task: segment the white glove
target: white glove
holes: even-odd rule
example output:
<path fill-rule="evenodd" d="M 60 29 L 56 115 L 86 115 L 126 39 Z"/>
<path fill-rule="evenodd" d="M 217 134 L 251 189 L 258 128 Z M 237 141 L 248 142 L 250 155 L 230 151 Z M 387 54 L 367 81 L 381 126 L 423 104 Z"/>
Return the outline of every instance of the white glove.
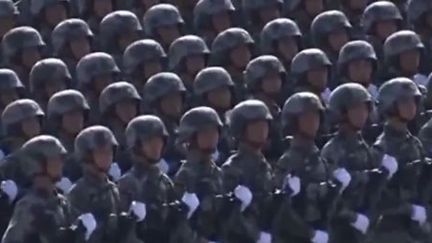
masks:
<path fill-rule="evenodd" d="M 329 88 L 327 88 L 321 93 L 321 97 L 326 105 L 327 104 L 328 104 L 330 99 L 331 91 Z"/>
<path fill-rule="evenodd" d="M 260 232 L 259 239 L 258 238 L 257 243 L 270 243 L 272 242 L 272 238 L 271 234 L 270 234 L 266 232 Z"/>
<path fill-rule="evenodd" d="M 211 157 L 212 161 L 217 161 L 219 158 L 220 154 L 218 150 L 215 150 L 215 152 L 211 154 Z"/>
<path fill-rule="evenodd" d="M 109 174 L 115 183 L 116 182 L 121 178 L 122 173 L 120 168 L 118 164 L 116 163 L 112 163 L 108 173 L 109 173 Z"/>
<path fill-rule="evenodd" d="M 241 206 L 241 212 L 242 212 L 251 204 L 253 197 L 253 195 L 249 188 L 245 186 L 239 185 L 234 189 L 234 196 L 241 201 L 242 205 Z"/>
<path fill-rule="evenodd" d="M 65 177 L 62 177 L 62 179 L 60 181 L 56 183 L 56 187 L 61 190 L 65 194 L 69 192 L 73 184 L 72 183 L 69 178 Z"/>
<path fill-rule="evenodd" d="M 333 174 L 334 178 L 342 184 L 341 192 L 342 192 L 347 188 L 351 181 L 351 176 L 348 171 L 344 168 L 340 168 L 333 171 Z"/>
<path fill-rule="evenodd" d="M 421 225 L 423 225 L 426 221 L 427 220 L 426 209 L 422 206 L 416 205 L 412 205 L 411 219 L 414 221 L 416 221 Z"/>
<path fill-rule="evenodd" d="M 146 216 L 146 204 L 137 201 L 133 201 L 130 207 L 130 212 L 132 212 L 137 218 L 136 222 L 140 222 L 144 220 Z"/>
<path fill-rule="evenodd" d="M 162 172 L 166 174 L 169 172 L 169 165 L 167 161 L 166 160 L 162 158 L 157 164 L 157 165 Z"/>
<path fill-rule="evenodd" d="M 12 202 L 15 200 L 18 193 L 18 188 L 16 184 L 13 180 L 5 180 L 7 181 L 2 181 L 0 185 L 0 190 L 4 192 L 9 198 L 9 201 Z"/>
<path fill-rule="evenodd" d="M 389 173 L 388 179 L 391 179 L 394 174 L 398 171 L 398 164 L 395 158 L 389 155 L 385 154 L 382 161 L 382 165 Z"/>
<path fill-rule="evenodd" d="M 82 222 L 83 226 L 86 228 L 85 239 L 87 241 L 89 240 L 91 235 L 94 231 L 96 228 L 97 224 L 93 214 L 89 213 L 87 213 L 78 217 L 78 220 Z"/>
<path fill-rule="evenodd" d="M 328 243 L 329 237 L 328 233 L 324 231 L 318 230 L 316 230 L 313 238 L 311 239 L 312 243 Z"/>
<path fill-rule="evenodd" d="M 366 233 L 368 230 L 370 222 L 368 218 L 368 217 L 364 216 L 366 215 L 361 214 L 357 214 L 357 217 L 355 222 L 351 223 L 351 226 L 359 231 L 363 234 L 367 234 Z"/>
<path fill-rule="evenodd" d="M 194 193 L 190 193 L 186 192 L 183 194 L 182 201 L 182 202 L 186 204 L 188 206 L 189 210 L 187 216 L 188 220 L 191 217 L 198 207 L 200 203 L 198 198 L 196 194 Z"/>
<path fill-rule="evenodd" d="M 287 185 L 291 190 L 292 192 L 293 193 L 289 196 L 295 196 L 300 192 L 301 188 L 301 183 L 300 178 L 296 176 L 291 176 L 290 174 L 286 176 L 284 182 L 284 187 L 285 189 Z"/>

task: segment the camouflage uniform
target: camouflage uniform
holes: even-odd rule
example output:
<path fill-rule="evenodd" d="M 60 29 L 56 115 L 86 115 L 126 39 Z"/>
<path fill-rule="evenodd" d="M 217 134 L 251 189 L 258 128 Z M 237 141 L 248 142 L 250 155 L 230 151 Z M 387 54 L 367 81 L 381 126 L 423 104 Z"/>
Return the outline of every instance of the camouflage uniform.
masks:
<path fill-rule="evenodd" d="M 66 159 L 64 170 L 64 175 L 73 182 L 77 181 L 82 175 L 81 167 L 74 154 L 74 141 L 77 134 L 69 134 L 65 132 L 62 123 L 63 116 L 68 113 L 78 110 L 82 111 L 85 119 L 89 114 L 90 108 L 84 97 L 79 91 L 73 90 L 64 90 L 53 95 L 50 99 L 47 106 L 47 127 L 50 133 L 58 137 L 69 153 Z"/>
<path fill-rule="evenodd" d="M 88 101 L 92 111 L 89 118 L 91 123 L 96 123 L 100 118 L 99 103 L 98 101 L 100 93 L 103 89 L 111 83 L 109 82 L 115 82 L 119 77 L 120 71 L 114 59 L 108 54 L 100 52 L 96 52 L 87 55 L 81 59 L 78 63 L 76 68 L 77 80 L 77 84 L 78 88 L 84 95 Z M 95 80 L 101 77 L 109 76 L 111 80 L 107 80 L 105 87 L 101 87 L 100 86 L 101 90 L 96 90 L 95 84 Z"/>
<path fill-rule="evenodd" d="M 271 227 L 270 219 L 273 215 L 269 213 L 271 206 L 272 199 L 271 194 L 274 189 L 272 179 L 272 174 L 270 165 L 262 154 L 254 152 L 243 139 L 246 127 L 253 121 L 266 121 L 271 122 L 273 119 L 270 112 L 265 104 L 257 100 L 247 100 L 236 105 L 230 114 L 228 123 L 231 134 L 240 144 L 237 152 L 228 159 L 222 167 L 224 192 L 228 193 L 233 192 L 237 185 L 241 185 L 251 189 L 253 196 L 252 204 L 242 212 L 238 204 L 229 211 L 228 218 L 225 222 L 223 228 L 223 242 L 231 243 L 232 242 L 256 242 L 260 234 L 260 231 L 269 231 Z"/>
<path fill-rule="evenodd" d="M 241 101 L 245 99 L 247 93 L 245 85 L 243 78 L 242 70 L 238 70 L 237 72 L 232 72 L 226 67 L 229 67 L 231 62 L 229 59 L 231 51 L 235 48 L 240 45 L 248 45 L 253 52 L 254 45 L 254 41 L 247 31 L 243 29 L 239 28 L 230 28 L 220 33 L 215 39 L 212 44 L 210 57 L 209 64 L 215 66 L 221 66 L 227 69 L 230 73 L 231 77 L 234 82 L 235 86 L 235 96 L 237 101 Z"/>

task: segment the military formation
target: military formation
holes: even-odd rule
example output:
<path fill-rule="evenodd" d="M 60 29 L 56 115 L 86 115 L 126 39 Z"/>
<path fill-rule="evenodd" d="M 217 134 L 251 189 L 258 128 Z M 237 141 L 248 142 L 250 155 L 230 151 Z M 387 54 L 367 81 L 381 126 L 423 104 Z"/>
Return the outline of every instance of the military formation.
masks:
<path fill-rule="evenodd" d="M 358 243 L 432 243 L 432 0 L 93 0 L 0 0 L 0 243 Z"/>

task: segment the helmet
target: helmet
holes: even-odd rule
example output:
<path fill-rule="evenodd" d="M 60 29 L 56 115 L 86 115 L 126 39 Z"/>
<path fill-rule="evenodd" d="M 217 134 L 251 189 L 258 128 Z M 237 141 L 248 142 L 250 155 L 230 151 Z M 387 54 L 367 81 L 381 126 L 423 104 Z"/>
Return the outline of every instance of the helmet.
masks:
<path fill-rule="evenodd" d="M 269 55 L 264 55 L 256 58 L 249 62 L 244 72 L 244 79 L 248 88 L 252 91 L 260 90 L 260 85 L 261 81 L 264 77 L 270 73 L 280 73 L 282 77 L 282 81 L 285 79 L 286 71 L 279 59 L 273 56 Z"/>
<path fill-rule="evenodd" d="M 38 31 L 31 27 L 24 26 L 26 27 L 17 27 L 8 31 L 3 37 L 2 44 L 2 51 L 5 61 L 9 64 L 12 60 L 18 53 L 24 49 L 37 47 L 40 48 L 44 48 L 46 45 Z"/>
<path fill-rule="evenodd" d="M 8 91 L 11 89 L 17 89 L 21 90 L 25 89 L 21 81 L 17 75 L 13 70 L 9 69 L 4 69 L 0 68 L 0 92 Z"/>
<path fill-rule="evenodd" d="M 193 15 L 194 17 L 194 25 L 197 30 L 205 29 L 208 24 L 210 21 L 210 17 L 212 16 L 226 11 L 231 13 L 235 11 L 235 9 L 233 5 L 231 0 L 200 0 L 196 5 L 194 9 Z"/>
<path fill-rule="evenodd" d="M 162 72 L 152 76 L 144 86 L 143 97 L 148 104 L 152 104 L 161 98 L 167 95 L 175 92 L 179 92 L 183 93 L 187 91 L 182 81 L 179 76 L 173 73 L 166 72 Z"/>
<path fill-rule="evenodd" d="M 215 65 L 222 65 L 226 59 L 229 51 L 233 49 L 242 44 L 246 44 L 252 47 L 254 43 L 254 41 L 250 35 L 246 30 L 239 28 L 230 28 L 220 33 L 219 33 L 212 43 L 210 61 Z"/>
<path fill-rule="evenodd" d="M 408 15 L 408 19 L 411 24 L 415 26 L 415 25 L 419 24 L 419 21 L 421 21 L 422 16 L 428 12 L 432 11 L 432 2 L 427 0 L 411 0 L 409 1 L 408 2 L 408 12 L 407 10 Z"/>
<path fill-rule="evenodd" d="M 208 55 L 210 52 L 206 44 L 200 37 L 192 35 L 187 35 L 179 38 L 174 41 L 171 45 L 169 49 L 169 69 L 172 71 L 179 69 L 183 60 L 187 57 L 193 55 Z"/>
<path fill-rule="evenodd" d="M 116 139 L 111 130 L 106 127 L 97 125 L 96 126 L 92 126 L 85 129 L 80 132 L 75 139 L 74 151 L 77 157 L 81 161 L 85 159 L 86 154 L 96 149 L 100 146 L 109 145 L 113 146 L 115 148 L 119 145 Z"/>
<path fill-rule="evenodd" d="M 362 21 L 363 28 L 366 33 L 371 34 L 373 30 L 375 23 L 379 21 L 394 20 L 400 23 L 403 19 L 403 18 L 397 6 L 393 3 L 389 1 L 379 1 L 371 4 L 364 10 L 361 23 Z"/>
<path fill-rule="evenodd" d="M 91 84 L 92 80 L 96 77 L 100 75 L 107 74 L 119 74 L 120 70 L 111 55 L 101 52 L 97 52 L 88 54 L 82 58 L 78 63 L 76 69 L 78 85 L 79 88 L 82 89 Z"/>
<path fill-rule="evenodd" d="M 371 107 L 372 105 L 372 98 L 369 92 L 362 85 L 355 83 L 347 83 L 339 86 L 333 90 L 330 96 L 328 109 L 330 110 L 332 119 L 335 121 L 340 121 L 343 117 L 344 112 L 356 105 L 366 103 Z"/>
<path fill-rule="evenodd" d="M 254 121 L 261 120 L 272 121 L 273 118 L 268 108 L 262 101 L 252 99 L 241 102 L 234 107 L 231 113 L 227 118 L 227 123 L 230 129 L 231 134 L 234 138 L 239 139 L 243 136 L 244 131 L 249 123 Z"/>
<path fill-rule="evenodd" d="M 48 120 L 52 122 L 52 125 L 58 125 L 61 117 L 65 114 L 72 111 L 77 110 L 82 110 L 88 112 L 90 108 L 87 101 L 82 94 L 82 93 L 76 90 L 69 89 L 69 90 L 60 91 L 54 94 L 49 100 L 47 107 L 47 114 Z"/>
<path fill-rule="evenodd" d="M 142 27 L 138 19 L 135 14 L 129 11 L 121 10 L 110 13 L 104 17 L 100 24 L 100 32 L 101 48 L 106 51 L 113 51 L 117 46 L 117 40 L 119 35 L 126 33 L 136 33 L 142 31 Z"/>
<path fill-rule="evenodd" d="M 145 33 L 147 37 L 154 37 L 156 28 L 163 27 L 163 26 L 182 25 L 185 23 L 178 9 L 174 5 L 168 4 L 158 4 L 148 9 L 143 18 L 143 24 Z"/>
<path fill-rule="evenodd" d="M 422 50 L 424 46 L 420 38 L 415 32 L 407 30 L 403 30 L 392 34 L 386 40 L 383 47 L 385 60 L 389 61 L 393 57 L 397 56 L 401 54 L 406 51 L 417 49 Z"/>
<path fill-rule="evenodd" d="M 283 38 L 288 37 L 292 37 L 296 38 L 299 43 L 302 36 L 302 34 L 299 28 L 296 23 L 290 19 L 286 18 L 280 18 L 273 20 L 266 24 L 261 32 L 260 37 L 260 47 L 262 54 L 275 54 L 274 46 L 275 42 Z"/>
<path fill-rule="evenodd" d="M 50 84 L 46 82 L 61 81 L 65 81 L 67 85 L 71 82 L 72 78 L 70 73 L 66 65 L 62 60 L 54 58 L 49 58 L 38 61 L 32 68 L 29 77 L 29 84 L 31 93 L 39 92 L 46 87 L 46 85 Z"/>
<path fill-rule="evenodd" d="M 58 56 L 67 45 L 71 41 L 77 38 L 83 37 L 88 37 L 89 39 L 93 39 L 94 35 L 87 23 L 81 19 L 74 18 L 72 19 L 68 19 L 61 22 L 56 26 L 52 32 L 51 36 L 54 54 L 54 55 Z"/>
<path fill-rule="evenodd" d="M 161 45 L 157 42 L 153 40 L 149 39 L 142 40 L 136 41 L 128 46 L 124 52 L 123 57 L 123 63 L 125 70 L 124 70 L 126 74 L 131 75 L 137 70 L 142 63 L 155 60 L 163 60 L 167 58 L 166 54 Z"/>
<path fill-rule="evenodd" d="M 41 13 L 45 8 L 58 3 L 62 3 L 63 4 L 68 8 L 70 3 L 69 0 L 30 0 L 30 6 L 31 14 L 34 16 L 39 16 Z"/>
<path fill-rule="evenodd" d="M 156 136 L 162 137 L 167 140 L 168 134 L 167 129 L 162 121 L 159 117 L 152 115 L 143 115 L 135 118 L 130 121 L 125 131 L 127 148 L 132 149 L 138 142 L 142 142 Z"/>
<path fill-rule="evenodd" d="M 19 99 L 7 105 L 2 114 L 2 121 L 3 129 L 8 136 L 10 126 L 17 124 L 27 119 L 34 117 L 38 117 L 42 118 L 44 115 L 44 113 L 40 107 L 35 101 L 28 99 Z"/>
<path fill-rule="evenodd" d="M 324 111 L 324 107 L 319 98 L 319 97 L 312 93 L 308 92 L 300 92 L 293 95 L 287 99 L 283 107 L 282 112 L 281 118 L 282 126 L 285 131 L 292 131 L 297 125 L 297 118 L 305 112 L 314 111 L 320 112 L 322 114 Z"/>
<path fill-rule="evenodd" d="M 326 45 L 328 36 L 333 33 L 343 29 L 351 29 L 352 27 L 348 19 L 343 12 L 336 10 L 331 10 L 322 13 L 315 17 L 311 25 L 311 35 L 316 46 L 319 47 Z"/>
<path fill-rule="evenodd" d="M 398 77 L 390 80 L 386 82 L 380 87 L 377 100 L 378 100 L 378 109 L 380 114 L 384 114 L 388 115 L 394 113 L 395 106 L 397 101 L 403 100 L 407 98 L 414 97 L 419 101 L 421 97 L 420 91 L 415 83 L 411 80 L 407 78 L 402 77 Z"/>
<path fill-rule="evenodd" d="M 291 73 L 296 76 L 298 77 L 311 70 L 315 68 L 318 68 L 324 66 L 331 67 L 332 64 L 325 53 L 319 49 L 312 48 L 310 49 L 306 49 L 298 53 L 293 59 L 291 63 Z"/>
<path fill-rule="evenodd" d="M 101 114 L 106 114 L 112 106 L 122 101 L 127 100 L 132 100 L 137 101 L 138 105 L 141 98 L 134 86 L 132 84 L 122 81 L 124 82 L 118 82 L 111 84 L 104 89 L 101 93 L 99 97 L 99 105 Z"/>
<path fill-rule="evenodd" d="M 19 15 L 19 11 L 12 0 L 0 0 L 0 17 L 6 17 L 17 16 Z"/>
<path fill-rule="evenodd" d="M 371 44 L 365 41 L 361 40 L 357 40 L 355 41 L 351 41 L 345 44 L 341 49 L 339 53 L 338 62 L 337 64 L 339 73 L 342 73 L 350 62 L 357 60 L 362 60 L 366 59 L 371 61 L 375 67 L 377 64 L 377 57 L 374 49 Z"/>
<path fill-rule="evenodd" d="M 208 127 L 213 126 L 217 127 L 217 128 L 221 129 L 223 125 L 216 111 L 210 107 L 200 106 L 202 107 L 197 107 L 189 110 L 182 116 L 178 130 L 178 134 L 177 141 L 179 143 L 183 143 L 187 142 L 198 132 Z"/>
<path fill-rule="evenodd" d="M 233 87 L 234 84 L 228 72 L 224 69 L 220 67 L 209 67 L 200 71 L 196 76 L 194 83 L 194 93 L 198 96 L 202 96 L 206 93 L 216 89 L 220 87 Z"/>

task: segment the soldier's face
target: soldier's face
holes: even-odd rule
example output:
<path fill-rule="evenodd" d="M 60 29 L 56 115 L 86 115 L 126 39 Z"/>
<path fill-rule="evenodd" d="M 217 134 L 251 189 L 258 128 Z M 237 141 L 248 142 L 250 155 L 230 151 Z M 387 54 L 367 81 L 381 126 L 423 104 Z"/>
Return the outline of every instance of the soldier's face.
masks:
<path fill-rule="evenodd" d="M 51 80 L 47 82 L 46 81 L 45 89 L 44 89 L 47 96 L 47 97 L 51 97 L 54 94 L 59 91 L 65 90 L 66 88 L 66 81 L 64 80 Z"/>
<path fill-rule="evenodd" d="M 12 17 L 0 17 L 0 37 L 3 37 L 3 35 L 13 28 L 15 27 L 16 23 L 15 17 L 11 16 Z"/>
<path fill-rule="evenodd" d="M 63 171 L 63 166 L 64 162 L 62 157 L 60 156 L 55 156 L 57 157 L 49 158 L 46 162 L 46 171 L 50 178 L 55 182 L 59 181 L 62 177 Z"/>
<path fill-rule="evenodd" d="M 340 52 L 338 51 L 349 41 L 349 37 L 346 30 L 342 30 L 338 31 L 329 35 L 328 38 L 328 42 L 331 49 L 336 52 Z"/>
<path fill-rule="evenodd" d="M 179 37 L 180 37 L 180 33 L 179 29 L 177 25 L 173 25 L 169 26 L 165 26 L 157 28 L 157 32 L 161 39 L 161 41 L 164 46 L 168 46 L 175 40 Z"/>
<path fill-rule="evenodd" d="M 359 130 L 361 130 L 365 125 L 369 116 L 369 108 L 367 104 L 366 103 L 363 103 L 356 105 L 347 110 L 347 117 L 351 125 Z"/>
<path fill-rule="evenodd" d="M 249 46 L 245 44 L 243 44 L 231 50 L 230 55 L 231 62 L 232 64 L 235 68 L 243 70 L 247 65 L 249 62 L 251 58 L 251 52 Z"/>
<path fill-rule="evenodd" d="M 298 117 L 298 124 L 299 132 L 311 138 L 315 138 L 320 126 L 320 115 L 318 111 L 311 111 L 304 113 Z"/>
<path fill-rule="evenodd" d="M 197 145 L 200 150 L 208 153 L 209 154 L 213 153 L 217 148 L 217 147 L 219 140 L 219 130 L 215 127 L 209 127 L 207 128 L 202 130 L 197 133 L 196 138 Z"/>
<path fill-rule="evenodd" d="M 161 111 L 165 114 L 171 117 L 178 118 L 181 116 L 183 109 L 183 96 L 179 93 L 175 93 L 166 96 L 161 99 L 160 103 Z"/>
<path fill-rule="evenodd" d="M 258 12 L 258 14 L 260 19 L 263 24 L 267 23 L 275 19 L 280 17 L 280 10 L 278 5 L 273 5 L 260 9 Z"/>
<path fill-rule="evenodd" d="M 231 90 L 227 87 L 220 87 L 220 88 L 210 91 L 207 96 L 208 102 L 212 107 L 218 110 L 226 110 L 230 108 L 231 108 L 232 100 L 232 95 Z"/>
<path fill-rule="evenodd" d="M 420 55 L 419 51 L 415 49 L 416 50 L 411 50 L 403 52 L 399 57 L 400 67 L 404 72 L 414 75 L 415 74 L 418 72 L 418 68 L 420 64 Z"/>
<path fill-rule="evenodd" d="M 225 11 L 214 15 L 212 15 L 211 19 L 214 30 L 218 33 L 219 33 L 231 27 L 232 26 L 230 14 L 227 12 Z"/>
<path fill-rule="evenodd" d="M 349 5 L 348 3 L 350 9 L 355 10 L 364 10 L 368 3 L 368 1 L 364 0 L 348 0 Z"/>
<path fill-rule="evenodd" d="M 245 134 L 248 142 L 262 146 L 266 144 L 269 134 L 269 123 L 266 121 L 256 121 L 249 123 L 246 128 Z"/>
<path fill-rule="evenodd" d="M 204 55 L 194 55 L 186 57 L 185 61 L 187 72 L 194 77 L 199 71 L 205 68 L 206 64 L 205 58 Z"/>
<path fill-rule="evenodd" d="M 397 103 L 397 107 L 399 112 L 399 116 L 405 120 L 409 121 L 413 120 L 416 116 L 417 112 L 417 104 L 415 98 L 411 97 L 411 98 L 400 100 Z"/>
<path fill-rule="evenodd" d="M 98 169 L 104 171 L 104 172 L 108 172 L 112 163 L 113 159 L 113 147 L 110 145 L 103 145 L 105 146 L 100 146 L 93 150 L 93 160 L 96 165 L 97 165 Z"/>
<path fill-rule="evenodd" d="M 282 86 L 282 79 L 280 74 L 276 72 L 275 73 L 271 73 L 265 76 L 261 82 L 261 88 L 264 93 L 272 97 L 277 97 L 281 90 Z"/>
<path fill-rule="evenodd" d="M 28 138 L 32 138 L 40 134 L 41 132 L 41 126 L 40 121 L 38 117 L 33 117 L 31 118 L 25 119 L 25 120 L 21 122 L 21 126 L 23 134 Z"/>
<path fill-rule="evenodd" d="M 15 89 L 10 89 L 10 90 L 3 92 L 0 95 L 0 99 L 2 107 L 5 107 L 12 102 L 18 99 L 20 97 Z"/>
<path fill-rule="evenodd" d="M 382 21 L 378 21 L 375 25 L 375 33 L 378 38 L 382 40 L 384 40 L 389 36 L 397 31 L 398 31 L 398 27 L 397 23 L 393 20 L 384 20 Z"/>
<path fill-rule="evenodd" d="M 76 38 L 75 39 L 71 41 L 69 45 L 73 56 L 76 60 L 80 60 L 83 57 L 91 52 L 91 48 L 89 39 L 87 37 L 83 36 L 82 37 Z"/>
<path fill-rule="evenodd" d="M 93 7 L 94 13 L 97 17 L 101 18 L 113 11 L 113 7 L 112 2 L 111 0 L 93 0 Z"/>
<path fill-rule="evenodd" d="M 162 71 L 163 70 L 161 62 L 154 60 L 156 61 L 145 62 L 143 65 L 143 75 L 145 78 L 145 80 L 147 80 L 152 76 Z"/>
<path fill-rule="evenodd" d="M 84 115 L 82 110 L 77 110 L 65 113 L 62 117 L 62 127 L 65 132 L 72 135 L 77 135 L 84 127 Z"/>
<path fill-rule="evenodd" d="M 126 100 L 120 102 L 115 105 L 115 111 L 118 117 L 122 122 L 126 124 L 136 116 L 138 112 L 137 110 L 137 106 L 136 101 L 130 100 Z"/>
<path fill-rule="evenodd" d="M 22 63 L 24 66 L 25 67 L 29 69 L 33 67 L 33 66 L 37 61 L 41 60 L 41 55 L 39 50 L 36 46 L 35 48 L 28 48 L 23 50 L 22 55 Z"/>
<path fill-rule="evenodd" d="M 305 10 L 310 16 L 315 16 L 322 12 L 324 9 L 324 0 L 304 0 L 303 2 Z"/>
<path fill-rule="evenodd" d="M 143 143 L 141 148 L 145 156 L 156 162 L 159 161 L 162 156 L 162 154 L 164 146 L 164 140 L 162 137 L 156 136 L 149 139 L 148 139 Z"/>
<path fill-rule="evenodd" d="M 132 32 L 127 34 L 121 35 L 118 39 L 118 45 L 120 49 L 122 52 L 132 43 L 136 40 L 138 39 L 138 33 L 136 32 Z"/>
<path fill-rule="evenodd" d="M 357 82 L 361 84 L 369 84 L 371 81 L 372 74 L 373 72 L 373 68 L 372 63 L 368 60 L 362 59 L 364 60 L 355 60 L 349 63 L 348 66 L 348 71 L 347 69 L 349 79 L 354 82 Z"/>
<path fill-rule="evenodd" d="M 45 19 L 48 25 L 52 27 L 54 27 L 59 23 L 64 20 L 67 19 L 67 11 L 64 4 L 62 3 L 58 3 L 56 4 L 45 8 Z"/>
<path fill-rule="evenodd" d="M 307 72 L 307 79 L 310 85 L 317 91 L 321 92 L 325 90 L 327 86 L 328 78 L 328 68 L 324 66 L 324 67 L 314 69 Z"/>
<path fill-rule="evenodd" d="M 299 48 L 296 39 L 291 37 L 287 37 L 282 39 L 277 42 L 277 49 L 280 57 L 281 56 L 282 57 L 284 62 L 291 62 L 294 57 L 299 51 Z"/>

